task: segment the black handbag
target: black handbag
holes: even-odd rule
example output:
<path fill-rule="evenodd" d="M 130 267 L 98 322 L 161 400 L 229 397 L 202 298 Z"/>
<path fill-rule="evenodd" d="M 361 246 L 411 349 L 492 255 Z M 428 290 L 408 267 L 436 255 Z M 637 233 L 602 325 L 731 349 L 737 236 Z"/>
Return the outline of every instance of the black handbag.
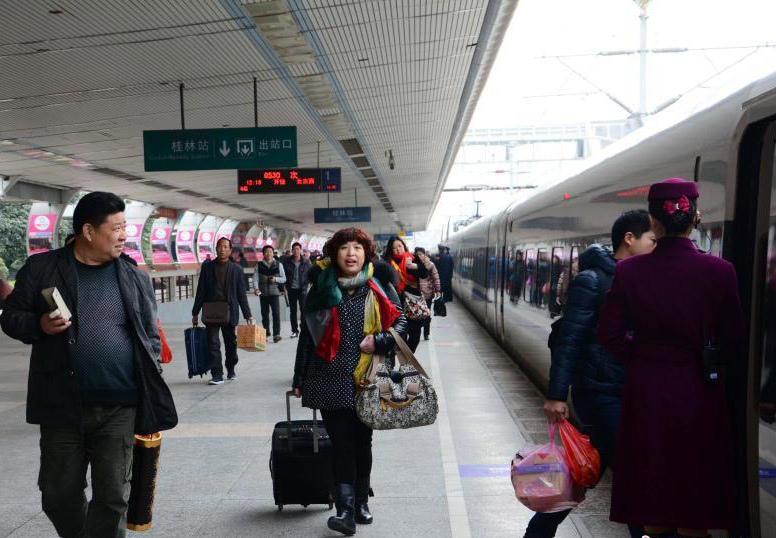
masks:
<path fill-rule="evenodd" d="M 446 308 L 444 300 L 440 298 L 433 303 L 434 316 L 445 317 L 447 314 Z"/>
<path fill-rule="evenodd" d="M 225 325 L 230 324 L 229 303 L 220 301 L 218 302 L 204 302 L 202 310 L 202 320 L 205 325 Z"/>

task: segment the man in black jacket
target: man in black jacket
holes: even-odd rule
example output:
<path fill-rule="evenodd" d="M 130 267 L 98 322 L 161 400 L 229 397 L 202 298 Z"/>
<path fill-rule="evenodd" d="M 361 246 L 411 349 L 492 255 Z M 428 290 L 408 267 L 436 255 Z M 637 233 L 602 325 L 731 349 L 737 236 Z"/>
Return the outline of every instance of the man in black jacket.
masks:
<path fill-rule="evenodd" d="M 552 354 L 549 383 L 544 411 L 550 421 L 556 422 L 569 417 L 567 401 L 569 387 L 573 386 L 572 398 L 575 410 L 581 421 L 593 428 L 591 441 L 601 454 L 601 473 L 613 462 L 620 409 L 620 400 L 625 370 L 622 363 L 603 349 L 595 335 L 599 312 L 614 275 L 616 262 L 631 256 L 649 253 L 653 250 L 657 242 L 646 210 L 624 212 L 614 223 L 611 236 L 614 254 L 599 245 L 592 245 L 579 256 L 579 274 L 570 282 L 558 343 Z M 553 538 L 558 526 L 571 510 L 552 513 L 537 513 L 530 521 L 524 538 Z M 642 536 L 642 529 L 636 525 L 629 528 L 631 535 L 638 538 Z"/>
<path fill-rule="evenodd" d="M 304 302 L 308 285 L 307 275 L 309 270 L 312 266 L 309 260 L 302 256 L 302 245 L 297 242 L 292 245 L 292 255 L 283 262 L 290 309 L 290 320 L 292 331 L 291 338 L 295 338 L 299 336 L 299 329 L 297 315 L 297 309 L 304 311 Z"/>
<path fill-rule="evenodd" d="M 150 434 L 176 426 L 177 420 L 173 399 L 155 364 L 161 348 L 156 319 L 156 301 L 149 276 L 121 258 L 125 237 L 124 201 L 109 192 L 92 192 L 81 199 L 72 214 L 76 240 L 64 248 L 31 256 L 17 275 L 16 287 L 9 297 L 0 321 L 4 333 L 32 346 L 27 398 L 27 422 L 40 425 L 41 467 L 39 477 L 43 509 L 61 537 L 102 536 L 125 537 L 134 434 Z M 51 308 L 41 292 L 55 287 L 72 318 L 62 308 Z M 87 504 L 84 493 L 88 464 L 92 469 L 92 500 Z"/>
<path fill-rule="evenodd" d="M 453 298 L 452 287 L 452 281 L 454 265 L 453 259 L 449 253 L 449 249 L 440 243 L 438 246 L 438 252 L 433 258 L 433 262 L 437 268 L 441 284 L 443 295 L 443 299 L 445 303 L 452 302 Z"/>
<path fill-rule="evenodd" d="M 192 324 L 198 326 L 198 314 L 204 307 L 206 316 L 209 309 L 226 306 L 229 318 L 218 323 L 202 319 L 206 326 L 208 346 L 211 357 L 211 378 L 209 385 L 223 385 L 223 366 L 220 349 L 219 332 L 223 335 L 226 359 L 227 379 L 231 381 L 236 379 L 235 367 L 238 362 L 236 328 L 239 321 L 239 308 L 248 323 L 252 323 L 253 319 L 247 298 L 243 268 L 230 259 L 232 248 L 231 240 L 225 237 L 218 240 L 216 247 L 217 257 L 215 261 L 202 265 L 192 312 Z"/>

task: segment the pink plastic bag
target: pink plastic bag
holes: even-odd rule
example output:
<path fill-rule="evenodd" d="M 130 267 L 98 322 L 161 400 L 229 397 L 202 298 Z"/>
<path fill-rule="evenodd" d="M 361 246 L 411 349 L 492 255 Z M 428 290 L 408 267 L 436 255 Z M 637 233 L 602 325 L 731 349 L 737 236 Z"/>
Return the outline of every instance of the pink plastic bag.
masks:
<path fill-rule="evenodd" d="M 555 444 L 555 434 L 558 426 L 554 424 L 548 425 L 550 434 L 550 442 L 524 454 L 517 453 L 511 464 L 511 478 L 517 499 L 524 505 L 535 512 L 556 512 L 576 507 L 584 498 L 584 490 L 574 486 L 563 448 Z"/>

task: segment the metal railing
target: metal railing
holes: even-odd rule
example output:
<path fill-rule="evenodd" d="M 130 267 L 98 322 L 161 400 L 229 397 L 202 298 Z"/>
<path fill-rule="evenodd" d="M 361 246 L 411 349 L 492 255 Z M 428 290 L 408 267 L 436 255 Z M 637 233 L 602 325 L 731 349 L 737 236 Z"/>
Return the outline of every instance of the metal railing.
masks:
<path fill-rule="evenodd" d="M 157 303 L 165 303 L 190 299 L 195 297 L 199 273 L 199 270 L 190 269 L 186 270 L 178 270 L 151 272 L 150 274 Z M 252 294 L 255 288 L 253 280 L 253 268 L 244 268 L 247 292 Z"/>

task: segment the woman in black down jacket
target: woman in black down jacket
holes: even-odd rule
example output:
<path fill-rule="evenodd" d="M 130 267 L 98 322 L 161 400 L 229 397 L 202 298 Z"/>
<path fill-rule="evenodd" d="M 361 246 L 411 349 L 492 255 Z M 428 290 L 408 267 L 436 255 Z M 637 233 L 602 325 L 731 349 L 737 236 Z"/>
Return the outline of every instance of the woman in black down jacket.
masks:
<path fill-rule="evenodd" d="M 337 515 L 329 518 L 327 527 L 347 535 L 355 534 L 356 523 L 369 524 L 372 520 L 368 505 L 372 460 L 371 447 L 372 431 L 359 420 L 355 412 L 355 398 L 356 380 L 363 377 L 373 353 L 384 355 L 394 350 L 394 338 L 388 331 L 392 326 L 404 339 L 406 331 L 406 322 L 401 310 L 400 300 L 391 282 L 391 270 L 386 264 L 374 261 L 375 246 L 371 237 L 363 229 L 345 228 L 337 232 L 324 246 L 324 259 L 316 263 L 308 274 L 311 285 L 307 298 L 298 348 L 293 383 L 294 396 L 301 396 L 304 407 L 319 408 L 332 444 L 334 478 L 337 491 Z"/>

